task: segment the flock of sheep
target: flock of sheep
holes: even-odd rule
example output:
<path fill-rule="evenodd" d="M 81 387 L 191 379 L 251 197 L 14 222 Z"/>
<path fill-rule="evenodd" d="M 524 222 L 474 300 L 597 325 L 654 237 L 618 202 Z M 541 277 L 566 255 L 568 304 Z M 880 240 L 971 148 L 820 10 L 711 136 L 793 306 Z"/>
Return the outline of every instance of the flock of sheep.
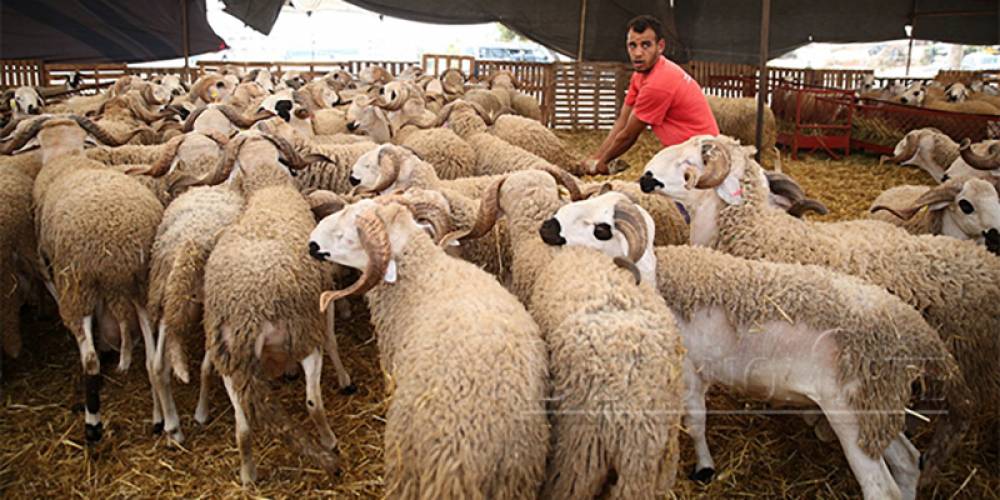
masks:
<path fill-rule="evenodd" d="M 92 443 L 102 439 L 100 351 L 119 351 L 117 370 L 129 370 L 136 333 L 142 335 L 155 430 L 180 443 L 184 438 L 171 388 L 173 377 L 188 383 L 192 359 L 185 338 L 205 338 L 195 421 L 209 420 L 211 384 L 218 373 L 233 407 L 243 483 L 256 481 L 250 425 L 267 427 L 334 476 L 338 442 L 326 418 L 321 375 L 325 358 L 333 363 L 341 391 L 355 389 L 338 355 L 335 323 L 353 320 L 349 296 L 365 297 L 389 388 L 384 444 L 386 496 L 397 498 L 649 498 L 669 493 L 676 477 L 679 432 L 691 435 L 698 462 L 690 478 L 707 483 L 716 471 L 706 438 L 706 393 L 713 384 L 780 406 L 801 407 L 820 440 L 838 440 L 866 498 L 914 498 L 969 432 L 985 432 L 1000 419 L 1000 313 L 1000 145 L 956 144 L 935 130 L 915 131 L 900 143 L 892 161 L 922 166 L 943 183 L 934 188 L 900 187 L 878 198 L 871 219 L 822 224 L 797 218 L 806 212 L 826 210 L 783 173 L 766 171 L 753 160 L 754 149 L 728 136 L 699 136 L 654 155 L 637 182 L 585 182 L 578 177 L 595 173 L 541 123 L 539 106 L 506 71 L 474 84 L 455 69 L 434 78 L 413 67 L 395 77 L 377 66 L 353 75 L 339 71 L 315 78 L 231 69 L 204 75 L 188 87 L 177 76 L 121 79 L 105 92 L 46 106 L 38 92 L 26 86 L 13 92 L 12 119 L 0 134 L 0 332 L 7 357 L 21 349 L 17 311 L 26 303 L 54 298 L 62 320 L 79 345 L 85 391 L 85 439 Z M 265 397 L 267 379 L 302 368 L 307 407 L 317 435 L 306 433 Z M 713 102 L 720 123 L 753 125 L 745 101 Z M 927 413 L 935 430 L 926 451 L 919 452 L 904 432 Z"/>
<path fill-rule="evenodd" d="M 899 82 L 883 88 L 875 88 L 874 75 L 866 75 L 861 87 L 859 95 L 864 98 L 891 101 L 906 105 L 921 107 L 934 110 L 963 113 L 991 115 L 1000 115 L 1000 91 L 995 84 L 984 83 L 980 78 L 967 85 L 961 82 L 956 82 L 946 85 L 936 80 L 929 82 L 919 81 L 907 86 Z"/>

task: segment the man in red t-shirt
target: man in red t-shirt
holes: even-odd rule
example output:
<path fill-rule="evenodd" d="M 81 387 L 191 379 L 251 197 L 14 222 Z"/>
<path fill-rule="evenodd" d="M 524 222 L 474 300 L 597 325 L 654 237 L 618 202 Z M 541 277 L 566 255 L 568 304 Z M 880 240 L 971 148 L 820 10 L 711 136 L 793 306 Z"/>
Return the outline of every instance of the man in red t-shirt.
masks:
<path fill-rule="evenodd" d="M 635 142 L 645 126 L 650 126 L 663 145 L 668 146 L 680 143 L 695 135 L 719 135 L 719 130 L 708 103 L 697 82 L 680 67 L 662 56 L 665 46 L 661 24 L 655 17 L 644 15 L 635 18 L 628 23 L 627 46 L 634 69 L 627 95 L 620 114 L 609 134 L 596 153 L 584 161 L 583 168 L 592 173 L 608 173 L 607 162 L 625 153 Z"/>

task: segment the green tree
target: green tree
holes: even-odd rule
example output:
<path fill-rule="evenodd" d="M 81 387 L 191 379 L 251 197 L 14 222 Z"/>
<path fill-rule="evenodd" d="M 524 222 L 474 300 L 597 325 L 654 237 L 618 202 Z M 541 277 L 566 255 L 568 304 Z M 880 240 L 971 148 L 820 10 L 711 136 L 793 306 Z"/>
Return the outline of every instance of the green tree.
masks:
<path fill-rule="evenodd" d="M 529 41 L 527 38 L 522 36 L 501 23 L 495 23 L 498 29 L 500 41 L 506 42 L 510 42 L 515 40 L 523 42 Z"/>

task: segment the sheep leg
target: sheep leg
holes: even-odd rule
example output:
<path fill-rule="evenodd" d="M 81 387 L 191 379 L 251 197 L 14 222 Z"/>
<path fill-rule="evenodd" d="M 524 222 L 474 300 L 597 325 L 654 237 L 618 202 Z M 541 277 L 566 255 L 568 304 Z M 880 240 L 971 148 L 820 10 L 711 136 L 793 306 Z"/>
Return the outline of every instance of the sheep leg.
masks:
<path fill-rule="evenodd" d="M 85 436 L 87 444 L 93 444 L 102 440 L 103 428 L 100 416 L 100 393 L 102 382 L 100 371 L 100 362 L 95 348 L 93 332 L 93 315 L 83 317 L 82 324 L 83 337 L 77 336 L 84 372 L 85 400 Z"/>
<path fill-rule="evenodd" d="M 707 444 L 706 425 L 707 420 L 705 398 L 709 385 L 705 383 L 697 373 L 693 364 L 689 359 L 685 358 L 683 375 L 687 393 L 685 397 L 685 410 L 684 425 L 694 444 L 697 460 L 695 469 L 688 478 L 701 483 L 707 483 L 711 481 L 715 473 L 714 462 Z"/>
<path fill-rule="evenodd" d="M 840 397 L 834 397 L 818 402 L 839 440 L 846 457 L 853 472 L 862 489 L 863 496 L 866 500 L 883 499 L 901 499 L 902 495 L 885 462 L 881 457 L 877 458 L 870 457 L 858 446 L 858 439 L 860 434 L 859 425 L 854 410 L 846 402 L 846 398 Z"/>
<path fill-rule="evenodd" d="M 891 473 L 902 492 L 902 498 L 906 500 L 912 500 L 916 498 L 920 474 L 920 453 L 906 437 L 902 432 L 898 437 L 892 441 L 884 452 L 884 456 Z"/>
<path fill-rule="evenodd" d="M 317 349 L 304 358 L 301 362 L 305 375 L 306 389 L 306 402 L 308 413 L 319 431 L 322 445 L 329 450 L 336 450 L 337 440 L 328 423 L 322 397 L 321 381 L 323 358 L 323 353 Z"/>
<path fill-rule="evenodd" d="M 224 384 L 233 406 L 236 424 L 236 438 L 241 457 L 241 464 L 240 475 L 241 481 L 245 486 L 256 481 L 256 468 L 252 453 L 252 444 L 249 425 L 246 415 L 238 394 L 233 384 L 232 378 L 228 376 L 223 376 L 223 380 Z"/>
<path fill-rule="evenodd" d="M 175 402 L 172 394 L 170 366 L 165 360 L 166 354 L 166 324 L 161 320 L 159 324 L 154 364 L 154 372 L 159 381 L 162 410 L 164 421 L 164 429 L 170 439 L 178 443 L 182 443 L 184 438 L 180 425 Z"/>
<path fill-rule="evenodd" d="M 125 318 L 118 321 L 118 327 L 120 332 L 119 357 L 119 362 L 116 369 L 119 373 L 125 373 L 129 368 L 132 361 L 133 341 L 131 333 L 128 328 L 128 322 Z"/>
<path fill-rule="evenodd" d="M 143 307 L 136 304 L 134 306 L 138 316 L 140 329 L 142 334 L 146 358 L 145 365 L 151 388 L 153 407 L 152 414 L 153 430 L 154 434 L 161 434 L 164 428 L 163 414 L 161 410 L 161 388 L 155 368 L 156 348 L 156 344 L 153 335 L 152 326 L 148 315 Z M 123 338 L 129 335 L 124 329 L 122 333 Z"/>
<path fill-rule="evenodd" d="M 335 334 L 335 308 L 328 308 L 326 320 L 326 334 L 325 349 L 333 364 L 338 378 L 338 384 L 342 394 L 351 394 L 355 393 L 357 389 L 355 385 L 351 383 L 351 379 L 344 366 L 340 358 L 338 346 Z"/>
<path fill-rule="evenodd" d="M 212 372 L 212 364 L 207 346 L 201 365 L 200 372 L 200 382 L 199 397 L 194 416 L 196 422 L 203 425 L 207 423 L 209 416 L 209 407 L 208 398 L 211 370 Z"/>

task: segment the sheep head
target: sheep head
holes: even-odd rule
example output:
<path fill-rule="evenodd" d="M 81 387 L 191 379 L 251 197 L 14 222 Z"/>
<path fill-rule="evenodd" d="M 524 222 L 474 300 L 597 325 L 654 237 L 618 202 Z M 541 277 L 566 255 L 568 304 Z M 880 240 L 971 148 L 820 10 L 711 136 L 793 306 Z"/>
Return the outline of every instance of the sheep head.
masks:
<path fill-rule="evenodd" d="M 23 147 L 38 134 L 42 149 L 66 148 L 82 150 L 86 137 L 88 133 L 99 141 L 107 145 L 118 146 L 128 142 L 135 135 L 153 133 L 147 128 L 138 128 L 131 131 L 126 137 L 121 140 L 116 139 L 96 123 L 87 118 L 74 115 L 49 115 L 36 119 L 18 133 L 6 144 L 0 150 L 0 154 L 9 154 Z"/>
<path fill-rule="evenodd" d="M 23 86 L 14 89 L 11 96 L 7 97 L 10 107 L 16 116 L 21 115 L 40 115 L 45 104 L 44 100 L 38 92 L 33 87 Z"/>
<path fill-rule="evenodd" d="M 973 149 L 973 143 L 967 138 L 962 141 L 960 148 L 960 154 L 963 160 L 971 167 L 978 170 L 991 170 L 1000 169 L 1000 144 L 995 143 L 988 146 L 988 153 L 984 155 L 976 153 Z"/>
<path fill-rule="evenodd" d="M 553 217 L 545 221 L 539 229 L 539 235 L 546 244 L 557 246 L 567 245 L 593 248 L 614 258 L 616 264 L 630 271 L 638 284 L 642 274 L 637 266 L 641 259 L 646 259 L 647 280 L 653 279 L 655 275 L 651 272 L 652 244 L 654 237 L 654 224 L 651 216 L 626 195 L 610 189 L 610 184 L 605 184 L 599 196 L 565 205 L 558 209 Z"/>
<path fill-rule="evenodd" d="M 351 173 L 348 180 L 353 187 L 351 193 L 371 193 L 378 194 L 395 185 L 399 181 L 404 162 L 412 160 L 412 153 L 398 145 L 384 144 L 360 156 L 351 169 Z"/>
<path fill-rule="evenodd" d="M 740 178 L 743 173 L 742 162 L 737 162 L 738 157 L 745 157 L 749 150 L 743 150 L 737 141 L 725 136 L 703 136 L 694 136 L 683 143 L 663 149 L 649 161 L 639 182 L 641 190 L 646 193 L 660 192 L 688 206 L 696 191 L 713 189 L 726 203 L 733 204 L 741 203 L 742 197 Z"/>

